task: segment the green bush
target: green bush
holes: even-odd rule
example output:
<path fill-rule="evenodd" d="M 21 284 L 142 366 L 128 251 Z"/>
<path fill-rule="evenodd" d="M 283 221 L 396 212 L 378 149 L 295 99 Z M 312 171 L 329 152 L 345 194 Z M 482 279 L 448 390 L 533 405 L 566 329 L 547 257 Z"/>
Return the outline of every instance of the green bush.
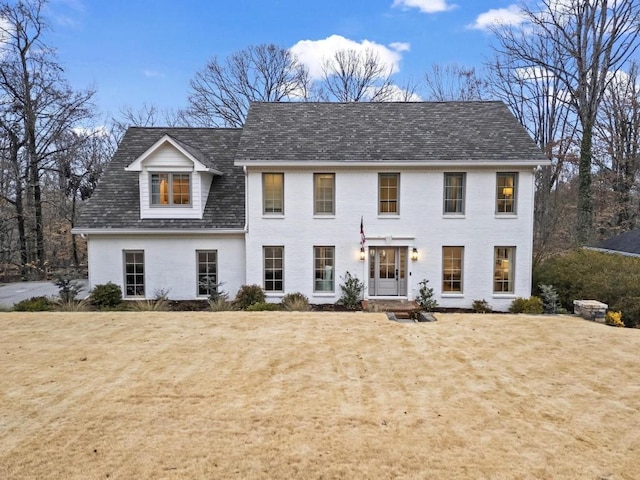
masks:
<path fill-rule="evenodd" d="M 342 292 L 342 294 L 337 303 L 345 306 L 349 310 L 360 310 L 361 308 L 362 293 L 364 290 L 364 283 L 347 271 L 343 277 L 339 277 L 345 282 L 339 286 Z"/>
<path fill-rule="evenodd" d="M 234 306 L 241 310 L 247 310 L 252 304 L 265 302 L 266 297 L 263 289 L 258 285 L 255 284 L 251 285 L 242 285 L 238 291 L 234 300 Z"/>
<path fill-rule="evenodd" d="M 509 312 L 516 314 L 522 313 L 527 314 L 543 314 L 543 303 L 540 297 L 532 296 L 528 298 L 519 297 L 514 300 L 511 304 L 509 308 Z"/>
<path fill-rule="evenodd" d="M 622 312 L 622 318 L 627 326 L 635 326 L 640 324 L 640 258 L 611 254 L 585 249 L 579 249 L 547 260 L 534 271 L 535 284 L 552 284 L 558 293 L 558 297 L 562 306 L 569 311 L 573 311 L 573 300 L 580 299 L 591 299 L 600 301 L 607 304 L 609 309 Z"/>
<path fill-rule="evenodd" d="M 14 310 L 21 312 L 31 312 L 50 311 L 54 310 L 55 304 L 51 299 L 45 296 L 37 296 L 26 299 L 14 304 Z"/>
<path fill-rule="evenodd" d="M 543 305 L 543 310 L 545 314 L 558 314 L 562 307 L 559 301 L 559 296 L 553 285 L 538 284 L 538 287 L 540 291 L 540 295 L 542 299 Z"/>
<path fill-rule="evenodd" d="M 122 302 L 122 291 L 120 286 L 110 282 L 104 284 L 96 285 L 90 293 L 90 302 L 96 307 L 100 309 L 108 309 L 117 308 Z"/>
<path fill-rule="evenodd" d="M 480 300 L 474 300 L 472 304 L 472 308 L 475 314 L 476 313 L 491 313 L 492 309 L 488 302 L 484 299 Z"/>
<path fill-rule="evenodd" d="M 640 297 L 633 297 L 627 296 L 618 300 L 615 304 L 615 310 L 622 311 L 622 320 L 626 327 L 640 327 Z"/>
<path fill-rule="evenodd" d="M 419 287 L 420 285 L 419 292 L 416 297 L 416 301 L 420 307 L 420 309 L 424 311 L 429 312 L 433 311 L 437 306 L 437 301 L 433 298 L 434 294 L 433 288 L 428 287 L 428 280 L 424 279 L 418 283 Z"/>
<path fill-rule="evenodd" d="M 245 310 L 248 311 L 277 311 L 281 309 L 280 304 L 263 302 L 255 302 L 248 306 Z"/>
<path fill-rule="evenodd" d="M 289 311 L 309 311 L 310 307 L 308 299 L 305 295 L 299 292 L 290 293 L 285 295 L 281 303 L 284 310 Z"/>

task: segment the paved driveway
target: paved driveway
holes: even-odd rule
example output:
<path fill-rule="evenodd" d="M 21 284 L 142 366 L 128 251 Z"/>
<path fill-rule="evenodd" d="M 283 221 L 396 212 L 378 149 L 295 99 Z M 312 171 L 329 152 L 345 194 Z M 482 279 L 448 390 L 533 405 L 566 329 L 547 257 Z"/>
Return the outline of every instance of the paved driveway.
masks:
<path fill-rule="evenodd" d="M 7 307 L 11 307 L 16 303 L 22 300 L 36 296 L 58 296 L 59 288 L 51 282 L 41 282 L 19 282 L 0 285 L 0 306 Z M 82 298 L 87 295 L 87 286 L 88 284 L 86 280 L 77 280 L 83 285 L 83 289 L 78 296 Z"/>

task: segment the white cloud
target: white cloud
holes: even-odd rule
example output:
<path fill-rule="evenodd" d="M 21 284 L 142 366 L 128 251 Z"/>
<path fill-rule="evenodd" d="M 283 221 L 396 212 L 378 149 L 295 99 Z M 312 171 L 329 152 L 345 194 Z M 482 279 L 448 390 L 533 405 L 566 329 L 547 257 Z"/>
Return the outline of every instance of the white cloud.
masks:
<path fill-rule="evenodd" d="M 392 7 L 413 8 L 418 8 L 422 12 L 428 14 L 442 12 L 456 8 L 456 5 L 448 3 L 448 0 L 394 0 Z"/>
<path fill-rule="evenodd" d="M 322 67 L 325 61 L 330 59 L 339 51 L 351 50 L 363 54 L 367 51 L 371 51 L 376 54 L 379 60 L 386 68 L 386 70 L 395 73 L 399 70 L 399 64 L 402 57 L 401 52 L 410 50 L 410 44 L 406 43 L 396 42 L 392 43 L 388 47 L 368 40 L 357 42 L 338 35 L 333 35 L 321 40 L 302 40 L 293 45 L 290 50 L 298 59 L 303 64 L 308 68 L 311 79 L 321 79 L 323 72 Z"/>
<path fill-rule="evenodd" d="M 146 69 L 142 72 L 145 77 L 150 78 L 164 78 L 165 74 L 161 72 L 154 70 Z"/>
<path fill-rule="evenodd" d="M 492 9 L 479 15 L 474 24 L 469 25 L 469 28 L 481 30 L 489 30 L 492 26 L 503 25 L 520 25 L 524 23 L 525 19 L 520 9 L 517 5 L 510 5 L 508 8 Z"/>

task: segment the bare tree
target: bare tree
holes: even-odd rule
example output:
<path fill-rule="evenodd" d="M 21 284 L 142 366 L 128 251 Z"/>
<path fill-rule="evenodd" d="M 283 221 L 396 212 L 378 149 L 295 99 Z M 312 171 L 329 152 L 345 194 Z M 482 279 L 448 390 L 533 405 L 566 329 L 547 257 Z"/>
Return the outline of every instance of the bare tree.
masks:
<path fill-rule="evenodd" d="M 44 40 L 47 24 L 42 14 L 46 0 L 31 0 L 14 3 L 0 3 L 0 35 L 3 39 L 0 61 L 0 94 L 2 98 L 2 123 L 0 127 L 11 139 L 9 143 L 9 161 L 14 166 L 15 195 L 9 202 L 13 201 L 20 228 L 26 228 L 20 242 L 22 269 L 26 260 L 33 260 L 38 271 L 42 272 L 46 264 L 42 189 L 42 175 L 52 166 L 57 150 L 56 141 L 64 132 L 92 114 L 91 100 L 94 92 L 89 90 L 78 92 L 71 89 L 64 78 L 53 50 Z M 27 219 L 32 234 L 27 231 Z M 31 238 L 34 245 L 28 244 Z"/>
<path fill-rule="evenodd" d="M 639 206 L 634 191 L 638 186 L 638 178 L 640 171 L 640 66 L 633 62 L 627 73 L 621 73 L 611 82 L 602 102 L 596 127 L 596 142 L 602 146 L 602 161 L 598 164 L 611 180 L 611 187 L 614 193 L 611 217 L 607 225 L 616 233 L 634 229 L 637 223 Z"/>
<path fill-rule="evenodd" d="M 343 102 L 378 101 L 387 101 L 394 100 L 398 92 L 391 81 L 392 67 L 384 64 L 377 53 L 371 49 L 367 49 L 361 52 L 351 49 L 337 51 L 331 58 L 324 60 L 321 91 L 320 95 L 323 100 Z"/>
<path fill-rule="evenodd" d="M 541 168 L 536 173 L 536 198 L 534 214 L 534 264 L 538 263 L 546 256 L 573 244 L 569 239 L 576 238 L 564 224 L 571 223 L 572 214 L 567 207 L 568 183 L 571 178 L 578 152 L 577 119 L 571 107 L 562 94 L 563 85 L 560 79 L 546 70 L 535 66 L 517 57 L 506 55 L 497 55 L 488 66 L 492 95 L 505 103 L 543 151 L 547 158 L 552 162 L 551 166 Z M 551 60 L 556 51 L 553 43 L 543 36 L 530 37 L 530 49 L 536 52 L 536 56 Z"/>
<path fill-rule="evenodd" d="M 307 99 L 309 94 L 309 78 L 307 70 L 290 51 L 272 44 L 262 44 L 257 46 L 251 46 L 232 54 L 223 62 L 214 57 L 190 82 L 191 92 L 189 96 L 189 106 L 186 113 L 193 124 L 201 126 L 216 126 L 241 127 L 244 123 L 250 102 L 254 101 L 277 102 L 292 99 Z"/>
<path fill-rule="evenodd" d="M 579 189 L 577 215 L 577 239 L 580 244 L 588 243 L 593 233 L 593 203 L 591 187 L 593 134 L 598 110 L 612 73 L 617 72 L 637 49 L 640 30 L 640 8 L 637 1 L 597 0 L 540 0 L 531 7 L 531 2 L 522 4 L 522 12 L 527 22 L 524 28 L 503 26 L 494 28 L 498 42 L 497 50 L 501 55 L 520 60 L 531 68 L 538 68 L 558 78 L 561 83 L 562 94 L 575 110 L 581 129 L 579 172 Z M 544 38 L 553 50 L 553 55 L 541 57 L 536 38 Z"/>
<path fill-rule="evenodd" d="M 481 77 L 476 71 L 474 67 L 466 68 L 456 64 L 451 64 L 443 66 L 437 64 L 433 64 L 431 70 L 425 74 L 425 80 L 428 91 L 428 99 L 434 101 L 464 101 L 485 100 L 490 96 L 489 83 L 486 79 Z"/>

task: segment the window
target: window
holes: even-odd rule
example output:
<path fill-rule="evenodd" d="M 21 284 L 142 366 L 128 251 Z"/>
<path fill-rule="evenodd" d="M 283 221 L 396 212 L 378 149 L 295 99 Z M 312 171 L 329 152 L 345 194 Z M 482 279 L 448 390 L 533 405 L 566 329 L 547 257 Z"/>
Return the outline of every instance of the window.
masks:
<path fill-rule="evenodd" d="M 144 267 L 144 251 L 124 251 L 125 275 L 125 297 L 145 297 Z"/>
<path fill-rule="evenodd" d="M 335 196 L 335 174 L 314 174 L 314 215 L 331 215 L 335 214 L 335 204 L 334 200 Z"/>
<path fill-rule="evenodd" d="M 314 291 L 319 292 L 334 292 L 334 253 L 335 248 L 332 246 L 316 246 L 314 249 Z"/>
<path fill-rule="evenodd" d="M 496 212 L 499 213 L 507 213 L 516 214 L 517 174 L 517 173 L 497 173 Z"/>
<path fill-rule="evenodd" d="M 263 248 L 264 260 L 264 288 L 266 292 L 284 292 L 284 287 L 283 276 L 284 272 L 283 259 L 283 255 L 284 247 L 280 246 L 269 246 Z"/>
<path fill-rule="evenodd" d="M 464 189 L 465 173 L 444 173 L 444 214 L 464 214 Z"/>
<path fill-rule="evenodd" d="M 209 296 L 218 293 L 217 262 L 217 250 L 202 250 L 196 252 L 197 258 L 197 292 L 199 296 Z"/>
<path fill-rule="evenodd" d="M 263 214 L 284 214 L 284 173 L 263 173 Z"/>
<path fill-rule="evenodd" d="M 390 174 L 384 173 L 386 174 L 379 174 L 379 214 L 399 214 L 399 174 L 394 173 Z"/>
<path fill-rule="evenodd" d="M 151 204 L 164 206 L 179 205 L 190 205 L 190 174 L 166 173 L 158 173 L 156 174 L 151 174 Z"/>
<path fill-rule="evenodd" d="M 494 259 L 494 293 L 514 293 L 514 277 L 515 247 L 495 247 Z"/>
<path fill-rule="evenodd" d="M 442 259 L 443 257 L 443 278 L 442 289 L 443 293 L 462 293 L 463 281 L 463 257 L 464 247 L 458 246 L 445 246 L 443 249 Z"/>

